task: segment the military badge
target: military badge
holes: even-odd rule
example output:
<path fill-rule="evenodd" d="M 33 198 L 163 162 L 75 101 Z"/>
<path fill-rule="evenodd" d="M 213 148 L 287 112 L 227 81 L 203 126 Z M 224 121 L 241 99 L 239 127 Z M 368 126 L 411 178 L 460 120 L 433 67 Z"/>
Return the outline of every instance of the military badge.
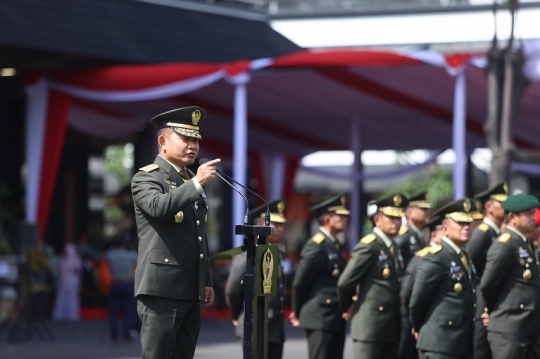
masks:
<path fill-rule="evenodd" d="M 183 221 L 184 217 L 184 213 L 181 211 L 180 211 L 174 216 L 175 222 L 176 223 L 181 223 Z"/>
<path fill-rule="evenodd" d="M 462 292 L 463 288 L 462 284 L 460 283 L 456 283 L 454 286 L 454 292 L 459 294 L 460 293 Z"/>
<path fill-rule="evenodd" d="M 397 194 L 393 197 L 393 202 L 395 207 L 400 207 L 402 203 L 403 200 L 401 195 Z"/>
<path fill-rule="evenodd" d="M 532 277 L 532 272 L 528 269 L 526 269 L 523 273 L 523 278 L 525 281 L 529 281 Z"/>
<path fill-rule="evenodd" d="M 386 279 L 390 278 L 391 274 L 391 270 L 387 267 L 389 266 L 385 266 L 385 267 L 382 271 L 382 276 L 385 280 Z"/>
<path fill-rule="evenodd" d="M 201 114 L 200 110 L 196 109 L 192 114 L 192 124 L 196 126 L 197 126 L 201 118 Z"/>
<path fill-rule="evenodd" d="M 466 213 L 470 212 L 472 205 L 470 201 L 471 200 L 465 199 L 463 203 L 463 208 Z"/>

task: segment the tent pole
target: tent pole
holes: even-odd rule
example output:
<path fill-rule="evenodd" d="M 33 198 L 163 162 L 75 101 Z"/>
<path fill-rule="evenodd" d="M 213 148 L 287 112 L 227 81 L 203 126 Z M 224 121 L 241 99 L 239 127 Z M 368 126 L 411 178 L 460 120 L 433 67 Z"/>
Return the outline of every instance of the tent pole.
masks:
<path fill-rule="evenodd" d="M 362 172 L 361 153 L 362 153 L 361 132 L 361 124 L 359 119 L 357 116 L 353 116 L 351 120 L 350 146 L 354 159 L 352 167 L 351 176 L 350 210 L 351 212 L 349 224 L 349 233 L 350 237 L 349 242 L 349 247 L 351 252 L 361 236 L 361 223 L 363 223 L 363 218 L 359 218 L 362 211 L 360 209 L 362 205 L 361 200 L 362 196 L 362 182 L 359 178 L 359 176 Z"/>
<path fill-rule="evenodd" d="M 233 179 L 245 185 L 247 176 L 247 132 L 248 128 L 247 117 L 247 92 L 246 85 L 250 80 L 250 76 L 244 73 L 236 76 L 229 80 L 235 85 L 234 114 L 233 169 Z M 243 238 L 234 234 L 235 225 L 239 225 L 244 223 L 245 207 L 245 200 L 236 193 L 232 193 L 233 209 L 232 225 L 233 231 L 232 235 L 234 248 L 243 244 Z M 238 190 L 245 194 L 245 190 L 237 185 Z"/>
<path fill-rule="evenodd" d="M 465 71 L 464 69 L 456 75 L 454 93 L 453 138 L 453 148 L 455 155 L 455 162 L 453 166 L 453 171 L 454 199 L 464 198 L 465 194 L 465 170 L 466 148 L 466 92 Z"/>

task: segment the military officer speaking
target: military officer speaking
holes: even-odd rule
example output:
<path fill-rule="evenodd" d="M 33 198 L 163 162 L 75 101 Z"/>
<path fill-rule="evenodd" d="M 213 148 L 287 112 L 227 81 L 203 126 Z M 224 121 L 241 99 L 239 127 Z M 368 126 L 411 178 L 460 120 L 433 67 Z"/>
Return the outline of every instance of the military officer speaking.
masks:
<path fill-rule="evenodd" d="M 503 182 L 496 185 L 483 192 L 477 194 L 473 197 L 482 204 L 484 215 L 482 222 L 472 233 L 470 241 L 466 244 L 466 248 L 477 271 L 478 282 L 481 281 L 486 263 L 487 251 L 500 233 L 500 228 L 504 221 L 504 210 L 501 203 L 507 199 L 508 195 L 507 185 Z M 480 319 L 476 321 L 475 328 L 475 359 L 489 359 L 492 357 L 487 338 L 487 330 Z M 484 311 L 485 304 L 482 296 L 481 291 L 477 291 L 477 306 L 476 317 L 480 318 Z"/>
<path fill-rule="evenodd" d="M 535 259 L 531 241 L 525 234 L 534 229 L 534 209 L 540 205 L 535 197 L 522 193 L 510 196 L 502 204 L 508 218 L 505 231 L 492 245 L 488 250 L 486 265 L 481 283 L 481 290 L 490 316 L 487 331 L 487 335 L 493 359 L 514 358 L 540 358 L 540 274 Z"/>
<path fill-rule="evenodd" d="M 351 258 L 338 282 L 338 290 L 341 309 L 345 319 L 352 321 L 351 335 L 353 340 L 353 351 L 355 359 L 391 359 L 398 358 L 398 347 L 400 336 L 400 284 L 403 261 L 398 248 L 393 239 L 398 233 L 408 199 L 403 195 L 397 192 L 376 202 L 377 209 L 372 219 L 375 226 L 372 233 L 361 239 L 354 249 Z"/>
<path fill-rule="evenodd" d="M 204 109 L 195 106 L 177 109 L 157 115 L 150 122 L 159 127 L 158 136 L 159 154 L 153 163 L 140 169 L 134 176 L 131 183 L 139 240 L 138 259 L 135 277 L 135 295 L 138 301 L 137 309 L 142 325 L 141 331 L 142 357 L 148 359 L 193 358 L 201 324 L 202 306 L 212 305 L 214 298 L 213 283 L 207 245 L 206 224 L 208 206 L 203 187 L 216 177 L 215 165 L 220 159 L 207 162 L 199 167 L 196 176 L 185 167 L 194 163 L 199 151 L 199 123 L 205 119 L 206 113 Z"/>
<path fill-rule="evenodd" d="M 276 296 L 270 296 L 268 302 L 268 359 L 282 359 L 283 345 L 285 339 L 284 328 L 285 319 L 284 314 L 285 305 L 284 301 L 285 289 L 285 280 L 282 265 L 284 254 L 283 248 L 279 249 L 279 261 L 278 284 Z M 226 283 L 225 290 L 226 300 L 231 314 L 236 335 L 243 340 L 244 332 L 244 289 L 242 283 L 246 270 L 246 264 L 247 256 L 245 252 L 235 257 Z M 275 228 L 275 234 L 269 237 L 269 242 L 279 247 L 283 247 L 284 230 L 286 220 L 284 216 L 285 205 L 285 201 L 281 200 L 277 200 L 269 203 L 268 205 L 270 213 L 270 225 Z M 265 221 L 266 205 L 263 205 L 251 211 L 251 216 L 254 220 L 255 225 L 263 226 Z"/>
<path fill-rule="evenodd" d="M 320 224 L 319 230 L 311 239 L 307 241 L 301 253 L 301 258 L 293 281 L 292 296 L 292 307 L 293 311 L 290 315 L 290 320 L 294 326 L 299 326 L 305 329 L 308 343 L 309 359 L 342 359 L 345 340 L 346 323 L 341 314 L 337 296 L 337 283 L 346 263 L 344 251 L 336 236 L 347 229 L 349 212 L 344 203 L 344 196 L 338 195 L 330 199 L 312 207 Z"/>
<path fill-rule="evenodd" d="M 412 327 L 417 340 L 417 347 L 421 358 L 437 359 L 441 358 L 450 359 L 467 359 L 473 357 L 473 341 L 475 316 L 476 290 L 476 273 L 473 265 L 463 248 L 465 244 L 470 238 L 470 225 L 472 221 L 471 212 L 475 210 L 473 200 L 466 198 L 449 203 L 437 211 L 432 215 L 441 217 L 443 237 L 440 246 L 431 247 L 424 253 L 418 253 L 423 256 L 418 265 L 409 306 Z"/>

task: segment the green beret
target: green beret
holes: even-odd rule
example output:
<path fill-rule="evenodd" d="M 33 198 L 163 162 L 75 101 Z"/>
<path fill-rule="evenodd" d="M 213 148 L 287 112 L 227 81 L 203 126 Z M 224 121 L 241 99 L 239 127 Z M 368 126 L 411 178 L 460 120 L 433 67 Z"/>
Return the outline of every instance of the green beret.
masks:
<path fill-rule="evenodd" d="M 509 196 L 502 204 L 503 209 L 508 212 L 512 212 L 517 213 L 521 212 L 528 211 L 537 207 L 540 205 L 538 200 L 536 197 L 523 193 L 519 193 L 521 194 L 517 194 Z"/>

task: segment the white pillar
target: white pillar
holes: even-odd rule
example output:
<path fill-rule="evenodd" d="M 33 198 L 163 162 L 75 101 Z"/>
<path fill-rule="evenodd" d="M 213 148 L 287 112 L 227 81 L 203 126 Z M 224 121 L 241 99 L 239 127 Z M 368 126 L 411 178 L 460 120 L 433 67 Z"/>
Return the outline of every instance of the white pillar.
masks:
<path fill-rule="evenodd" d="M 354 159 L 352 167 L 351 176 L 350 207 L 350 213 L 351 211 L 349 226 L 349 245 L 351 250 L 355 246 L 361 235 L 361 230 L 359 214 L 361 205 L 360 201 L 361 189 L 359 185 L 359 175 L 362 173 L 360 169 L 361 167 L 361 154 L 362 150 L 361 137 L 361 126 L 359 117 L 355 116 L 351 119 L 350 148 L 353 153 Z"/>
<path fill-rule="evenodd" d="M 42 156 L 48 104 L 48 86 L 46 78 L 41 78 L 38 82 L 26 88 L 27 97 L 26 114 L 25 147 L 26 181 L 26 195 L 25 199 L 26 211 L 26 221 L 33 224 L 37 223 L 38 204 L 39 198 L 41 170 L 42 166 Z"/>
<path fill-rule="evenodd" d="M 453 183 L 454 187 L 453 196 L 454 199 L 459 199 L 465 197 L 465 177 L 466 141 L 466 86 L 465 71 L 464 69 L 456 75 L 454 94 L 454 105 L 453 128 L 453 149 L 456 157 L 453 170 Z"/>
<path fill-rule="evenodd" d="M 235 85 L 234 114 L 233 156 L 233 179 L 239 183 L 246 184 L 247 174 L 247 133 L 248 129 L 247 114 L 247 92 L 246 85 L 250 80 L 250 76 L 244 73 L 231 78 L 230 82 Z M 245 199 L 241 197 L 238 193 L 232 193 L 232 201 L 233 243 L 235 248 L 243 244 L 243 237 L 234 234 L 234 226 L 243 224 L 246 210 L 246 206 Z M 238 190 L 245 195 L 245 190 L 237 185 Z"/>
<path fill-rule="evenodd" d="M 283 191 L 285 176 L 286 164 L 286 160 L 284 154 L 273 154 L 270 158 L 271 167 L 265 168 L 269 173 L 269 176 L 266 177 L 270 179 L 269 188 L 269 199 L 272 200 L 283 199 Z"/>

